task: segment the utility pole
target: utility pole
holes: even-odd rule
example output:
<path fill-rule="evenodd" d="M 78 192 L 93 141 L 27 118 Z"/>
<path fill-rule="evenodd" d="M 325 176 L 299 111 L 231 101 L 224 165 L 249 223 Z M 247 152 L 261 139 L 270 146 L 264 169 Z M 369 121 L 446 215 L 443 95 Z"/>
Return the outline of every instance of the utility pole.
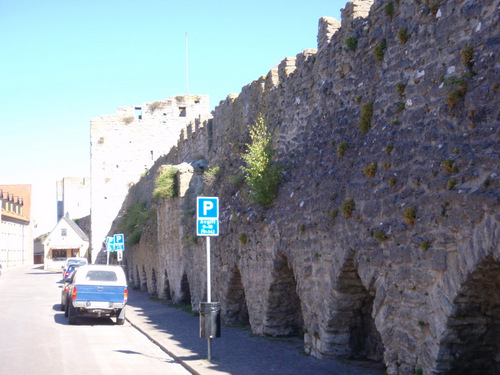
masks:
<path fill-rule="evenodd" d="M 186 94 L 189 95 L 189 82 L 188 63 L 188 34 L 186 31 L 185 35 L 186 53 Z"/>

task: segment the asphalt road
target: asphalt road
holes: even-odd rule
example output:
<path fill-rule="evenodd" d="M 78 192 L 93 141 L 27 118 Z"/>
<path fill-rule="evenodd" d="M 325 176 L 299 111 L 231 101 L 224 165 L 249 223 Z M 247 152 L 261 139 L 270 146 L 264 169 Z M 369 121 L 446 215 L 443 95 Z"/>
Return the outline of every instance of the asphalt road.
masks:
<path fill-rule="evenodd" d="M 190 373 L 127 322 L 122 326 L 115 325 L 115 319 L 80 318 L 78 324 L 70 326 L 62 311 L 60 311 L 61 273 L 47 273 L 39 266 L 26 266 L 4 272 L 0 279 L 0 375 L 22 374 L 51 375 L 55 374 L 92 375 L 163 374 L 182 375 Z"/>

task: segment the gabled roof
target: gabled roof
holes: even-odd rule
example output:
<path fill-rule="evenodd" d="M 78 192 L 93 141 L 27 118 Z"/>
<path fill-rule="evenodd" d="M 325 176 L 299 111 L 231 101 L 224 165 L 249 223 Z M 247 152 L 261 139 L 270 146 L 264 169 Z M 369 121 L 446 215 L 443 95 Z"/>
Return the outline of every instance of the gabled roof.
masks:
<path fill-rule="evenodd" d="M 0 185 L 0 200 L 7 200 L 13 203 L 22 205 L 22 214 L 5 210 L 2 206 L 1 213 L 2 217 L 30 222 L 31 200 L 31 193 L 32 185 Z"/>
<path fill-rule="evenodd" d="M 85 241 L 89 241 L 89 239 L 88 237 L 83 231 L 73 220 L 68 217 L 68 214 L 66 214 L 66 215 L 62 217 L 60 221 L 63 220 L 65 220 L 70 226 L 78 235 L 80 237 Z"/>
<path fill-rule="evenodd" d="M 58 221 L 56 225 L 50 233 L 42 242 L 45 245 L 49 245 L 53 248 L 61 248 L 78 247 L 78 244 L 72 243 L 71 244 L 61 240 L 56 229 L 60 227 L 61 222 L 65 222 L 83 242 L 89 242 L 89 238 L 83 231 L 74 221 L 69 218 L 68 213 Z"/>

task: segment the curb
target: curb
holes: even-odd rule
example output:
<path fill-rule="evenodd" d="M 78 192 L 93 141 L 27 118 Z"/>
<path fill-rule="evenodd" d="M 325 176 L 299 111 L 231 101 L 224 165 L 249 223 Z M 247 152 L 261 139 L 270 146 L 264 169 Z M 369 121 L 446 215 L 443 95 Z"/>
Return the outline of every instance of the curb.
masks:
<path fill-rule="evenodd" d="M 132 326 L 144 335 L 152 342 L 158 346 L 159 348 L 170 356 L 183 366 L 183 367 L 193 375 L 201 375 L 200 373 L 195 370 L 180 358 L 170 351 L 158 341 L 151 337 L 147 332 L 127 318 L 126 319 L 131 325 Z"/>

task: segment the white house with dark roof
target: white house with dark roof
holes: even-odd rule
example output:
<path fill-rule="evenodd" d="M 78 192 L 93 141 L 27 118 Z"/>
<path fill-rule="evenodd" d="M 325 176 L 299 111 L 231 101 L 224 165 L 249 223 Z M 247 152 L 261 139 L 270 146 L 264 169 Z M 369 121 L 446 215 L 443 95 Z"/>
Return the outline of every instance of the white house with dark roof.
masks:
<path fill-rule="evenodd" d="M 75 222 L 69 218 L 69 214 L 65 214 L 58 222 L 54 228 L 43 242 L 44 250 L 44 270 L 60 270 L 65 263 L 66 259 L 70 257 L 88 257 L 87 253 L 89 248 L 89 238 Z"/>

